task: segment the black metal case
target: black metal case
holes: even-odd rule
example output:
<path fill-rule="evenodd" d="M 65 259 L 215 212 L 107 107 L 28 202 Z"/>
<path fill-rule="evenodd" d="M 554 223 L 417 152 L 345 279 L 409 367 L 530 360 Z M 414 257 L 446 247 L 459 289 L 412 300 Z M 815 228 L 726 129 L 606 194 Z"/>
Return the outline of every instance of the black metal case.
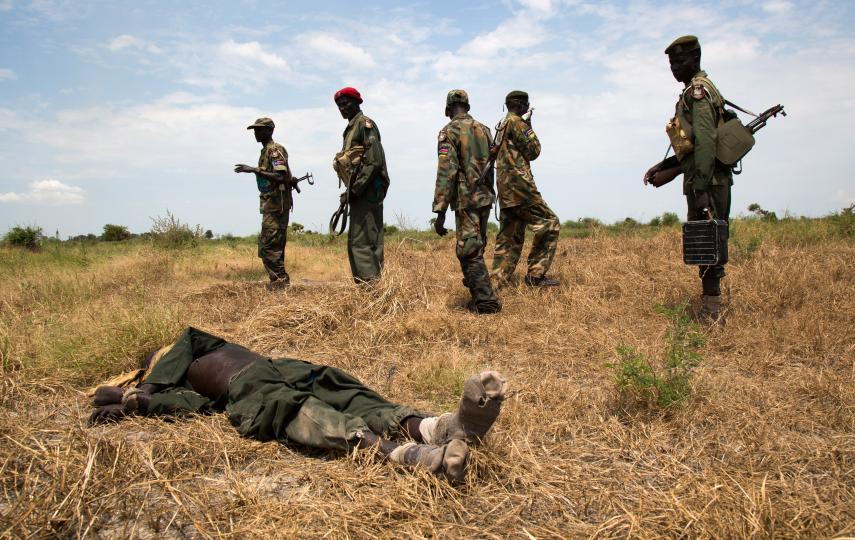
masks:
<path fill-rule="evenodd" d="M 686 265 L 711 265 L 725 264 L 728 259 L 727 245 L 729 230 L 727 220 L 711 220 L 689 221 L 683 225 L 683 260 Z"/>

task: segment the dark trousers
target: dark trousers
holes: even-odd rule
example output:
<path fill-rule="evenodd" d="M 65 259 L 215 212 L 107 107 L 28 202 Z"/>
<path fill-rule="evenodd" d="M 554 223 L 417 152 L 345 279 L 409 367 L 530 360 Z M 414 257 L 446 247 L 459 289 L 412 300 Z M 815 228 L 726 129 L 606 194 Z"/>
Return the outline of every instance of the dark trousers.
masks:
<path fill-rule="evenodd" d="M 728 221 L 729 217 L 731 201 L 731 185 L 711 186 L 709 192 L 714 218 Z M 710 296 L 720 296 L 720 281 L 726 274 L 724 264 L 710 266 L 699 266 L 699 276 L 702 280 L 703 294 Z M 688 210 L 687 219 L 691 221 L 708 219 L 708 217 L 695 208 L 695 195 L 690 189 L 686 195 Z"/>
<path fill-rule="evenodd" d="M 279 279 L 290 281 L 284 265 L 284 257 L 287 238 L 287 230 L 289 218 L 289 213 L 264 213 L 262 219 L 262 227 L 258 237 L 258 255 L 261 259 L 271 281 Z"/>

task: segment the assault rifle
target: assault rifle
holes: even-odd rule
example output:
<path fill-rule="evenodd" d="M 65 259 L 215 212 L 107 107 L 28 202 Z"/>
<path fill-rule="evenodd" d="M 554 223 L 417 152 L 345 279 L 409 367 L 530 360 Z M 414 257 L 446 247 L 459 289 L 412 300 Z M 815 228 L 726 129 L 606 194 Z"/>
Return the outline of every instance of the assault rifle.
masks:
<path fill-rule="evenodd" d="M 290 182 L 290 188 L 295 190 L 297 193 L 301 193 L 299 186 L 299 182 L 306 180 L 308 181 L 309 185 L 314 185 L 313 175 L 310 173 L 306 173 L 304 176 L 294 179 Z M 288 184 L 280 183 L 279 188 L 282 196 L 280 199 L 282 206 L 282 212 L 285 213 L 284 205 L 285 193 L 284 193 L 288 186 Z M 293 199 L 291 202 L 291 209 L 293 209 Z"/>
<path fill-rule="evenodd" d="M 786 116 L 783 105 L 777 104 L 758 115 L 750 122 L 744 126 L 736 120 L 736 124 L 731 124 L 735 119 L 735 113 L 729 111 L 733 116 L 722 126 L 718 128 L 719 134 L 719 139 L 723 139 L 721 131 L 725 126 L 729 127 L 727 135 L 735 140 L 742 131 L 748 139 L 736 141 L 736 143 L 745 144 L 743 152 L 736 152 L 740 156 L 729 164 L 734 165 L 753 147 L 753 134 L 765 127 L 768 120 L 779 115 Z M 667 157 L 667 155 L 671 148 L 670 144 L 666 151 L 666 158 L 652 167 L 645 173 L 643 180 L 645 185 L 650 184 L 657 188 L 670 182 L 683 172 L 676 156 Z M 717 148 L 717 158 L 722 151 L 721 148 Z M 732 154 L 733 149 L 728 147 L 727 151 Z M 741 169 L 734 173 L 739 174 Z"/>

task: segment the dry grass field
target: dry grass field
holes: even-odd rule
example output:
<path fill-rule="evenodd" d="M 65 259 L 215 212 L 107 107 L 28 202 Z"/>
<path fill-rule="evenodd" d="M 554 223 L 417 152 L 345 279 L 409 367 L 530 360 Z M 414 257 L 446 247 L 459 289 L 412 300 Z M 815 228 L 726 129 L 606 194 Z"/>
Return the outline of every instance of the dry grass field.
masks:
<path fill-rule="evenodd" d="M 562 287 L 541 291 L 514 285 L 501 291 L 505 309 L 498 315 L 475 317 L 462 309 L 467 299 L 451 240 L 401 232 L 387 237 L 387 269 L 381 284 L 368 291 L 351 285 L 343 243 L 289 243 L 287 265 L 296 286 L 274 294 L 261 287 L 262 268 L 249 242 L 212 242 L 193 248 L 167 251 L 142 242 L 61 245 L 33 253 L 5 248 L 0 251 L 0 488 L 0 536 L 27 538 L 362 538 L 366 537 L 499 538 L 825 538 L 855 536 L 855 241 L 824 220 L 764 223 L 746 220 L 735 223 L 724 296 L 728 308 L 726 326 L 700 328 L 706 339 L 690 377 L 691 395 L 668 408 L 618 390 L 613 369 L 621 344 L 657 360 L 667 347 L 670 321 L 655 308 L 700 300 L 696 270 L 681 264 L 676 226 L 615 234 L 596 228 L 579 237 L 563 236 L 553 269 Z M 269 355 L 299 357 L 344 368 L 392 400 L 436 412 L 454 407 L 465 376 L 487 368 L 502 371 L 512 386 L 501 417 L 484 445 L 474 450 L 467 481 L 459 487 L 373 458 L 369 453 L 337 454 L 240 439 L 222 414 L 175 421 L 139 418 L 89 429 L 84 423 L 90 410 L 82 389 L 133 366 L 144 353 L 171 340 L 190 324 Z"/>

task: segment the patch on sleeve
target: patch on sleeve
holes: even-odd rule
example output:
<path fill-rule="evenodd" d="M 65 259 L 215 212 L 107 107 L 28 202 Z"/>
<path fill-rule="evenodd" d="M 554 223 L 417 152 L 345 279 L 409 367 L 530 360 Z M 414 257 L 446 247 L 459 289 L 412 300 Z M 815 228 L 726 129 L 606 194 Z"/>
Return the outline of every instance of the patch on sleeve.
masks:
<path fill-rule="evenodd" d="M 367 129 L 371 129 L 373 128 L 373 124 L 371 120 L 367 118 L 366 117 L 364 124 Z"/>
<path fill-rule="evenodd" d="M 692 97 L 697 100 L 703 99 L 707 94 L 706 90 L 702 84 L 695 84 L 692 88 Z"/>
<path fill-rule="evenodd" d="M 528 139 L 530 139 L 534 138 L 535 135 L 533 130 L 532 128 L 528 128 L 530 129 L 526 130 L 525 135 Z"/>
<path fill-rule="evenodd" d="M 438 141 L 441 142 L 445 141 L 446 137 L 446 134 L 445 130 L 441 130 L 439 133 L 438 137 Z"/>
<path fill-rule="evenodd" d="M 447 156 L 450 150 L 450 145 L 446 143 L 442 144 L 440 144 L 438 148 L 438 153 L 440 157 Z"/>
<path fill-rule="evenodd" d="M 268 158 L 272 160 L 277 159 L 282 159 L 281 153 L 276 149 L 274 148 L 269 151 Z"/>
<path fill-rule="evenodd" d="M 285 166 L 285 161 L 280 159 L 278 160 L 274 160 L 272 161 L 272 165 L 275 167 Z"/>

